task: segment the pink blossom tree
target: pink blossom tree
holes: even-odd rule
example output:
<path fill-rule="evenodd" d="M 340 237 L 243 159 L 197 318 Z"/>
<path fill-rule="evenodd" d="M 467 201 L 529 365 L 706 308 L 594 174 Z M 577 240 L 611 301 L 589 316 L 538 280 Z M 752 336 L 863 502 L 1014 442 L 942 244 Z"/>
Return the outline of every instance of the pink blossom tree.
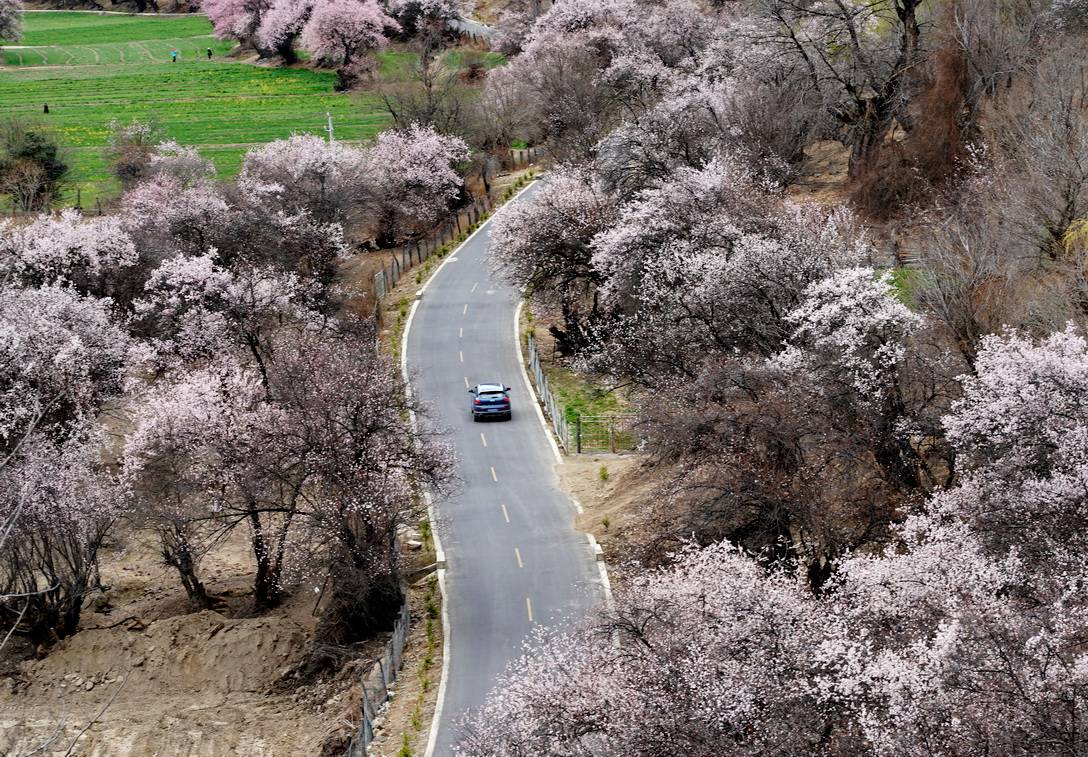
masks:
<path fill-rule="evenodd" d="M 389 246 L 398 234 L 408 236 L 441 218 L 457 200 L 463 187 L 463 181 L 457 169 L 470 155 L 467 145 L 460 138 L 437 133 L 433 128 L 414 125 L 406 130 L 382 132 L 365 156 L 366 204 L 372 220 L 375 236 L 381 246 Z"/>
<path fill-rule="evenodd" d="M 256 33 L 262 22 L 264 15 L 272 7 L 272 0 L 202 0 L 200 7 L 212 23 L 215 35 L 221 39 L 235 39 L 243 44 L 252 45 L 256 42 Z"/>
<path fill-rule="evenodd" d="M 616 214 L 615 201 L 584 172 L 569 170 L 558 172 L 529 201 L 504 208 L 494 221 L 490 248 L 494 263 L 501 273 L 517 286 L 527 286 L 533 298 L 561 307 L 563 324 L 553 330 L 564 352 L 569 353 L 585 346 L 588 340 L 587 332 L 598 311 L 597 289 L 604 281 L 599 269 L 593 265 L 592 241 L 595 235 L 608 229 Z"/>
<path fill-rule="evenodd" d="M 842 565 L 840 585 L 835 589 L 835 611 L 854 632 L 830 646 L 828 685 L 848 702 L 854 721 L 876 755 L 930 751 L 957 753 L 1076 753 L 1084 749 L 1084 737 L 1076 726 L 1088 706 L 1084 692 L 1086 659 L 1080 639 L 1087 610 L 1076 589 L 1086 578 L 1082 559 L 1054 573 L 1014 547 L 996 553 L 969 521 L 958 520 L 939 495 L 934 514 L 911 518 L 900 532 L 904 542 L 880 556 L 856 557 Z M 951 490 L 950 497 L 973 496 Z"/>
<path fill-rule="evenodd" d="M 399 602 L 396 530 L 417 486 L 438 483 L 445 477 L 446 456 L 437 445 L 415 436 L 406 426 L 406 398 L 393 373 L 375 353 L 370 330 L 355 334 L 294 328 L 276 335 L 275 348 L 261 369 L 223 356 L 190 373 L 176 374 L 150 388 L 126 447 L 126 470 L 139 482 L 138 495 L 153 512 L 168 510 L 171 522 L 211 518 L 221 529 L 248 526 L 256 565 L 255 598 L 259 606 L 274 605 L 294 583 L 332 574 L 337 599 L 326 621 L 330 635 L 353 640 L 387 617 Z M 199 484 L 204 502 L 172 496 Z M 172 495 L 162 500 L 164 482 Z M 162 463 L 181 459 L 182 467 Z"/>
<path fill-rule="evenodd" d="M 332 212 L 338 206 L 347 214 L 351 208 L 345 195 L 327 194 L 324 206 L 319 203 L 320 196 L 304 195 L 299 202 L 279 184 L 265 183 L 247 179 L 239 186 L 198 182 L 187 186 L 167 174 L 157 181 L 142 183 L 126 194 L 121 203 L 125 227 L 136 243 L 140 260 L 128 280 L 122 300 L 126 305 L 137 299 L 151 272 L 165 261 L 177 255 L 201 256 L 215 250 L 218 264 L 229 267 L 236 265 L 265 265 L 312 279 L 321 285 L 323 292 L 332 284 L 336 260 L 347 252 L 342 224 L 319 221 L 302 205 L 315 199 L 315 208 Z M 331 187 L 343 188 L 333 180 Z M 300 186 L 307 186 L 301 175 Z"/>
<path fill-rule="evenodd" d="M 255 589 L 258 605 L 273 604 L 280 590 L 279 582 L 290 517 L 281 502 L 264 500 L 263 487 L 267 485 L 255 447 L 261 430 L 277 422 L 276 413 L 265 404 L 260 374 L 225 356 L 194 371 L 174 375 L 150 388 L 135 414 L 136 429 L 126 442 L 125 463 L 127 477 L 137 484 L 142 509 L 158 527 L 166 558 L 178 571 L 191 597 L 202 604 L 208 601 L 199 578 L 199 546 L 194 522 L 212 512 L 234 524 L 246 523 L 250 528 L 257 568 Z M 203 495 L 191 498 L 183 496 L 190 482 L 202 482 Z"/>
<path fill-rule="evenodd" d="M 228 187 L 227 194 L 231 207 L 230 223 L 222 229 L 214 243 L 223 262 L 232 265 L 238 262 L 271 266 L 279 270 L 298 275 L 303 280 L 318 286 L 317 296 L 326 301 L 330 297 L 334 284 L 338 261 L 350 253 L 343 226 L 340 222 L 322 222 L 306 210 L 291 212 L 281 208 L 278 190 L 267 185 Z"/>
<path fill-rule="evenodd" d="M 395 20 L 385 13 L 377 0 L 324 0 L 315 5 L 302 32 L 300 41 L 303 47 L 310 52 L 319 63 L 336 67 L 341 89 L 349 89 L 363 73 L 366 65 L 365 56 L 372 51 L 386 45 L 386 30 L 397 31 L 399 27 Z"/>
<path fill-rule="evenodd" d="M 1083 635 L 1088 609 L 1080 588 L 1088 578 L 1084 539 L 1086 433 L 1082 410 L 1087 343 L 1072 327 L 1038 340 L 1015 332 L 983 339 L 975 375 L 963 378 L 963 395 L 944 419 L 963 471 L 957 484 L 939 491 L 893 531 L 886 549 L 861 551 L 840 561 L 824 592 L 814 597 L 781 573 L 765 571 L 724 544 L 679 552 L 671 568 L 643 574 L 616 600 L 618 621 L 607 614 L 588 630 L 549 642 L 523 661 L 469 729 L 466 748 L 473 753 L 665 754 L 838 753 L 890 755 L 932 753 L 1080 753 L 1086 741 L 1077 724 L 1088 710 Z M 899 334 L 910 322 L 887 297 L 886 285 L 868 271 L 846 269 L 811 287 L 798 336 L 813 349 L 830 337 L 834 354 L 859 343 L 855 319 L 870 319 L 878 334 Z M 856 314 L 827 309 L 847 295 L 829 297 L 846 282 L 864 304 Z M 742 391 L 755 395 L 767 389 L 748 380 Z M 742 727 L 737 715 L 755 715 L 759 724 Z M 752 622 L 769 624 L 748 637 Z M 692 426 L 704 426 L 716 419 L 701 417 Z M 884 354 L 870 346 L 857 354 Z M 845 368 L 859 363 L 846 355 Z"/>
<path fill-rule="evenodd" d="M 166 261 L 149 276 L 143 297 L 135 303 L 136 332 L 146 337 L 151 351 L 147 358 L 150 366 L 163 368 L 200 359 L 210 359 L 230 348 L 240 348 L 248 352 L 261 376 L 266 376 L 276 329 L 286 323 L 305 321 L 314 316 L 307 307 L 314 286 L 300 281 L 297 276 L 265 267 L 240 267 L 232 270 L 216 265 L 214 253 L 201 256 L 179 256 Z"/>
<path fill-rule="evenodd" d="M 266 50 L 274 50 L 288 62 L 294 62 L 297 57 L 294 50 L 294 45 L 309 19 L 315 4 L 312 0 L 275 0 L 263 16 L 257 32 L 257 40 Z"/>
<path fill-rule="evenodd" d="M 640 576 L 617 600 L 616 608 L 591 626 L 554 640 L 531 654 L 505 676 L 488 704 L 470 724 L 461 751 L 475 755 L 616 754 L 643 756 L 696 755 L 806 754 L 819 752 L 839 719 L 836 704 L 820 687 L 822 640 L 839 636 L 836 619 L 821 610 L 820 604 L 785 575 L 765 572 L 750 559 L 724 544 L 682 553 L 673 568 Z"/>
<path fill-rule="evenodd" d="M 70 428 L 68 440 L 53 440 L 40 433 L 32 434 L 0 471 L 0 523 L 5 523 L 6 539 L 0 554 L 0 614 L 5 622 L 24 628 L 33 643 L 47 647 L 76 632 L 86 596 L 99 585 L 97 554 L 111 526 L 126 510 L 126 495 L 115 479 L 103 470 L 99 451 L 104 439 L 87 425 Z"/>
<path fill-rule="evenodd" d="M 141 183 L 124 195 L 121 202 L 121 216 L 126 227 L 137 243 L 144 265 L 155 265 L 178 251 L 198 255 L 216 245 L 223 230 L 230 227 L 230 208 L 221 191 L 209 183 L 199 182 L 187 185 L 175 176 L 167 175 Z"/>
<path fill-rule="evenodd" d="M 169 176 L 179 181 L 185 187 L 211 182 L 215 178 L 216 170 L 213 162 L 203 157 L 195 147 L 180 144 L 175 140 L 166 140 L 157 144 L 152 150 L 149 159 L 149 175 L 154 179 Z"/>
<path fill-rule="evenodd" d="M 1041 572 L 1057 574 L 1079 564 L 1088 512 L 1088 502 L 1083 485 L 1088 478 L 1085 451 L 1088 440 L 1088 407 L 1085 396 L 1088 384 L 1088 345 L 1082 333 L 1071 326 L 1038 340 L 1016 331 L 982 338 L 975 374 L 963 377 L 963 395 L 943 419 L 949 440 L 957 452 L 957 463 L 964 477 L 959 487 L 939 500 L 944 508 L 972 525 L 988 548 L 1004 554 L 1015 549 Z"/>
<path fill-rule="evenodd" d="M 701 169 L 679 169 L 659 187 L 645 189 L 622 209 L 617 223 L 594 238 L 592 263 L 603 283 L 601 293 L 604 307 L 614 314 L 607 339 L 600 346 L 597 363 L 649 383 L 663 375 L 694 377 L 699 373 L 707 355 L 721 352 L 766 357 L 778 352 L 792 329 L 785 316 L 802 302 L 806 288 L 840 266 L 862 262 L 870 251 L 853 215 L 841 209 L 829 213 L 813 206 L 782 203 L 775 189 L 761 182 L 742 162 L 723 156 Z"/>
<path fill-rule="evenodd" d="M 46 647 L 75 632 L 86 595 L 98 584 L 97 553 L 107 530 L 125 509 L 124 493 L 102 469 L 100 451 L 103 442 L 94 425 L 102 403 L 121 391 L 130 339 L 113 318 L 111 301 L 78 294 L 68 287 L 21 288 L 8 283 L 0 287 L 0 545 L 0 623 L 28 633 L 33 643 Z"/>
<path fill-rule="evenodd" d="M 366 153 L 335 141 L 327 141 L 315 135 L 299 134 L 284 140 L 277 140 L 246 152 L 239 179 L 241 186 L 254 195 L 260 195 L 265 202 L 274 202 L 289 213 L 309 212 L 319 222 L 344 221 L 350 219 L 364 195 L 367 166 Z"/>

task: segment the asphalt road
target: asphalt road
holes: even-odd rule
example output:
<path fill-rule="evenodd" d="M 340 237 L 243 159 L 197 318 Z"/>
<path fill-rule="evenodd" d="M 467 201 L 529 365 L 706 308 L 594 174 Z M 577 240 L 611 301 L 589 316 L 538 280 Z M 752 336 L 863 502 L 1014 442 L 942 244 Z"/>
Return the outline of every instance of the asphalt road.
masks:
<path fill-rule="evenodd" d="M 526 638 L 536 626 L 558 626 L 581 616 L 603 598 L 602 583 L 586 538 L 573 529 L 574 505 L 558 486 L 555 454 L 529 395 L 517 357 L 514 320 L 516 292 L 492 276 L 486 256 L 490 229 L 488 223 L 435 274 L 414 314 L 407 341 L 407 362 L 414 391 L 431 408 L 421 425 L 440 424 L 456 449 L 462 483 L 455 496 L 434 503 L 438 527 L 447 562 L 446 585 L 449 632 L 449 665 L 434 755 L 450 755 L 460 733 L 456 725 L 466 712 L 481 705 L 506 665 L 520 655 Z M 472 422 L 467 385 L 498 381 L 512 387 L 513 420 Z M 532 187 L 517 202 L 535 191 Z"/>

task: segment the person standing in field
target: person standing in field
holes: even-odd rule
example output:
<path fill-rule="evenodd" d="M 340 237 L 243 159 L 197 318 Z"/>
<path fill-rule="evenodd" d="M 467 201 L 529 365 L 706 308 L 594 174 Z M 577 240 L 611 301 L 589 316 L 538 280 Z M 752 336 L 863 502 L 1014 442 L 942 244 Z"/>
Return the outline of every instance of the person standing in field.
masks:
<path fill-rule="evenodd" d="M 210 61 L 212 59 L 213 53 L 212 48 L 208 47 L 210 48 L 207 48 L 207 57 Z"/>
<path fill-rule="evenodd" d="M 171 53 L 173 63 L 176 63 L 178 58 L 179 53 L 177 49 L 173 49 Z"/>

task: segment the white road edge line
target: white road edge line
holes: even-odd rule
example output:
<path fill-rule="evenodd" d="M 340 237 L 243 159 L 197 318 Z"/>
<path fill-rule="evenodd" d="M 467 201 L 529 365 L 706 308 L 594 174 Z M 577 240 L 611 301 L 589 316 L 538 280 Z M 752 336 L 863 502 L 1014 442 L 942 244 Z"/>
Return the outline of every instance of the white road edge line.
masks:
<path fill-rule="evenodd" d="M 521 337 L 519 328 L 521 312 L 524 306 L 524 300 L 520 299 L 515 310 L 514 325 L 515 344 L 517 349 L 518 362 L 522 375 L 525 384 L 538 418 L 546 436 L 552 448 L 557 464 L 563 464 L 563 459 L 559 447 L 545 418 L 535 391 L 528 374 L 520 341 Z"/>
<path fill-rule="evenodd" d="M 424 757 L 432 757 L 437 741 L 438 730 L 444 703 L 445 692 L 449 675 L 449 663 L 451 656 L 451 639 L 446 582 L 445 554 L 442 548 L 430 493 L 425 491 L 424 495 L 436 554 L 436 563 L 441 566 L 437 571 L 440 593 L 442 597 L 443 657 L 440 681 L 436 699 L 436 704 Z M 420 297 L 445 266 L 461 248 L 487 227 L 496 214 L 504 205 L 467 237 L 432 273 L 417 292 L 406 320 L 401 342 L 401 371 L 407 397 L 412 396 L 407 360 L 409 335 L 413 319 L 420 301 Z M 533 180 L 507 202 L 513 202 L 537 183 Z M 414 431 L 417 427 L 417 419 L 414 411 L 410 411 L 409 422 Z M 519 361 L 521 361 L 520 341 L 515 339 Z"/>

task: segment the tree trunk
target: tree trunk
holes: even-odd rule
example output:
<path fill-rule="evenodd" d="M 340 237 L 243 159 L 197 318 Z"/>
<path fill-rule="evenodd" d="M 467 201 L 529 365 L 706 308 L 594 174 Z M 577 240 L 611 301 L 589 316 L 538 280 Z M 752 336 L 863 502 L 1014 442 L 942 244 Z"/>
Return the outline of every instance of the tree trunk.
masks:
<path fill-rule="evenodd" d="M 276 53 L 283 59 L 284 63 L 289 65 L 297 62 L 298 58 L 294 48 L 294 37 L 289 37 L 283 40 L 277 48 Z"/>
<path fill-rule="evenodd" d="M 167 532 L 160 534 L 163 561 L 177 570 L 181 582 L 190 600 L 197 606 L 203 609 L 211 608 L 211 602 L 204 586 L 199 578 L 196 561 L 193 557 L 192 553 L 184 539 L 175 533 Z"/>
<path fill-rule="evenodd" d="M 257 565 L 254 587 L 255 602 L 258 608 L 267 609 L 274 607 L 279 603 L 281 596 L 278 585 L 279 577 L 274 569 L 273 560 L 264 536 L 259 517 L 256 513 L 250 513 L 250 519 L 252 534 L 252 542 Z"/>

